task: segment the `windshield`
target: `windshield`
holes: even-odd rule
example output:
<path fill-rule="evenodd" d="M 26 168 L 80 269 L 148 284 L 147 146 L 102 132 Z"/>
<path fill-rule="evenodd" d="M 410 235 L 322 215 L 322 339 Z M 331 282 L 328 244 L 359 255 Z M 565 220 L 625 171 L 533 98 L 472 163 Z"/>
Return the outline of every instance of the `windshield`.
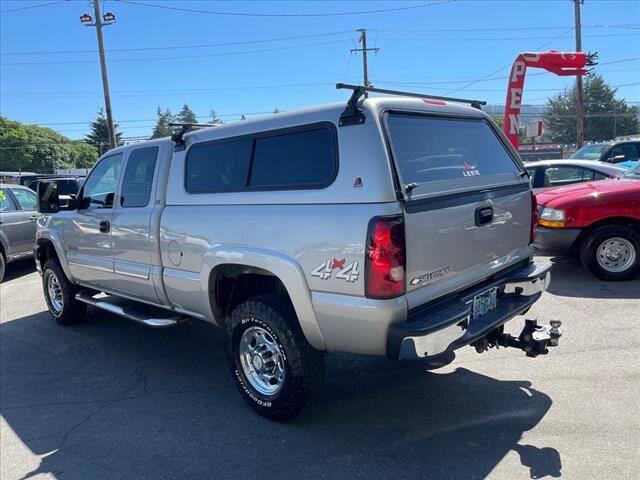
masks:
<path fill-rule="evenodd" d="M 638 162 L 631 170 L 624 175 L 624 178 L 640 179 L 640 162 Z"/>
<path fill-rule="evenodd" d="M 589 145 L 582 148 L 577 151 L 572 155 L 568 158 L 574 159 L 593 160 L 599 160 L 602 152 L 604 149 L 610 146 L 610 144 L 598 144 L 596 145 Z"/>

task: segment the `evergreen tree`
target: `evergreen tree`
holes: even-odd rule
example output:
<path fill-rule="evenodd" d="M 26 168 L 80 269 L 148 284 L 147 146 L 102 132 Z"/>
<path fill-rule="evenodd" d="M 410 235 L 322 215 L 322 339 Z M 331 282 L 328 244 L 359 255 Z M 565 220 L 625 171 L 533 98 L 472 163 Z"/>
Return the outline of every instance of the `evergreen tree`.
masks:
<path fill-rule="evenodd" d="M 90 133 L 84 138 L 88 143 L 97 147 L 100 153 L 103 154 L 111 148 L 110 145 L 109 132 L 107 119 L 102 108 L 101 107 L 95 120 L 90 123 Z M 122 133 L 117 131 L 118 129 L 118 125 L 114 123 L 114 126 L 117 146 L 122 144 L 121 136 L 122 138 Z"/>
<path fill-rule="evenodd" d="M 197 118 L 195 114 L 186 103 L 185 103 L 180 111 L 176 116 L 176 120 L 181 123 L 197 123 Z"/>
<path fill-rule="evenodd" d="M 587 77 L 584 88 L 585 140 L 590 141 L 608 140 L 618 136 L 640 133 L 640 124 L 638 118 L 640 111 L 637 106 L 630 106 L 622 99 L 615 99 L 616 90 L 605 83 L 601 76 L 597 75 Z M 575 86 L 552 98 L 548 102 L 544 120 L 549 139 L 554 142 L 571 143 L 576 142 L 577 128 L 576 100 Z"/>
<path fill-rule="evenodd" d="M 170 124 L 173 120 L 173 115 L 169 109 L 162 111 L 159 105 L 156 113 L 157 117 L 156 124 L 154 127 L 151 138 L 158 138 L 170 136 L 174 132 Z"/>

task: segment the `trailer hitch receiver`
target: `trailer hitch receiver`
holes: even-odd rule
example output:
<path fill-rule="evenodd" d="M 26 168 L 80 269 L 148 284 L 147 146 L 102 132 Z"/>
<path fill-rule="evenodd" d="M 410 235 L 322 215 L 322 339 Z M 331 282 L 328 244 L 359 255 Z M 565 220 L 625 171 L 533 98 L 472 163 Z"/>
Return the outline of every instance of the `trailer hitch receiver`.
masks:
<path fill-rule="evenodd" d="M 526 319 L 524 327 L 518 338 L 503 332 L 503 326 L 495 330 L 472 344 L 478 353 L 481 353 L 492 347 L 508 347 L 520 349 L 525 352 L 527 356 L 534 357 L 548 353 L 548 348 L 557 346 L 562 335 L 560 330 L 561 322 L 558 320 L 551 320 L 548 325 L 539 326 L 536 319 Z"/>

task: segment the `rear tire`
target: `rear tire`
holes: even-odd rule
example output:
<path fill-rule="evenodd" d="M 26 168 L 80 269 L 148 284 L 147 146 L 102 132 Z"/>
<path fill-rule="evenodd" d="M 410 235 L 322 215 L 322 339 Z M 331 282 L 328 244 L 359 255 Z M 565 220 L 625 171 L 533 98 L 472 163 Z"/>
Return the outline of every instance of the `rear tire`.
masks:
<path fill-rule="evenodd" d="M 4 255 L 0 250 L 0 283 L 2 283 L 4 276 L 6 268 L 6 262 L 4 256 Z"/>
<path fill-rule="evenodd" d="M 234 382 L 245 401 L 259 414 L 272 420 L 285 421 L 295 417 L 301 410 L 317 393 L 321 387 L 324 377 L 324 352 L 316 350 L 308 343 L 299 325 L 298 320 L 290 303 L 284 299 L 274 295 L 266 295 L 243 302 L 234 309 L 226 325 L 227 347 L 227 356 Z"/>
<path fill-rule="evenodd" d="M 580 258 L 583 266 L 599 279 L 611 281 L 618 281 L 630 279 L 640 270 L 640 237 L 632 228 L 621 225 L 608 225 L 594 229 L 582 243 L 580 250 Z"/>
<path fill-rule="evenodd" d="M 81 322 L 86 319 L 86 304 L 82 303 L 75 299 L 75 294 L 79 291 L 78 287 L 69 281 L 58 261 L 54 259 L 50 259 L 44 265 L 42 278 L 44 295 L 48 307 L 51 314 L 57 322 L 62 325 L 69 325 Z"/>

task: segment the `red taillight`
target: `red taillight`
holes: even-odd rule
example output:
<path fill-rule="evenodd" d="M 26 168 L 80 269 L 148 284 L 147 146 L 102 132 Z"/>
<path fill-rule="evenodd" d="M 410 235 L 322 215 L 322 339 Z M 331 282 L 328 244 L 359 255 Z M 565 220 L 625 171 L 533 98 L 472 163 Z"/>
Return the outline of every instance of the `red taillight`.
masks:
<path fill-rule="evenodd" d="M 366 281 L 365 286 L 366 296 L 370 298 L 392 298 L 404 294 L 405 290 L 405 238 L 404 225 L 402 216 L 395 216 L 391 217 L 376 217 L 370 220 L 367 239 L 365 267 L 366 273 Z"/>
<path fill-rule="evenodd" d="M 534 193 L 532 193 L 532 203 L 531 201 L 532 207 L 531 223 L 530 240 L 530 244 L 533 244 L 536 236 L 536 226 L 537 228 L 539 218 L 537 201 L 536 197 Z"/>

